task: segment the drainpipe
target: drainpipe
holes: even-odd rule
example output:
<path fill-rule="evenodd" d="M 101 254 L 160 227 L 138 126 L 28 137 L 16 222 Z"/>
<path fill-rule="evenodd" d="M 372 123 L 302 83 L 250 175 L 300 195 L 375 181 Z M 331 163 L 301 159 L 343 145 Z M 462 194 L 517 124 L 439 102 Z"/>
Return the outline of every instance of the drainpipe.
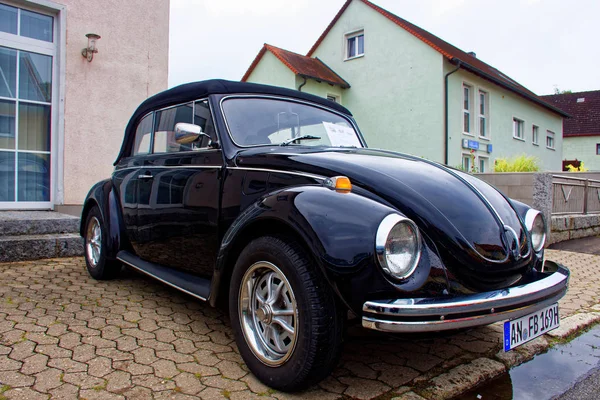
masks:
<path fill-rule="evenodd" d="M 302 91 L 302 87 L 307 84 L 307 78 L 304 76 L 302 76 L 303 80 L 303 83 L 299 85 L 298 90 L 298 91 Z"/>
<path fill-rule="evenodd" d="M 459 70 L 461 66 L 461 62 L 462 61 L 458 60 L 457 67 L 453 70 L 447 73 L 444 78 L 445 80 L 445 104 L 444 102 L 445 120 L 444 124 L 445 132 L 444 144 L 445 156 L 444 161 L 445 165 L 448 165 L 449 159 L 449 129 L 448 122 L 449 118 L 448 109 L 448 80 L 449 76 Z"/>

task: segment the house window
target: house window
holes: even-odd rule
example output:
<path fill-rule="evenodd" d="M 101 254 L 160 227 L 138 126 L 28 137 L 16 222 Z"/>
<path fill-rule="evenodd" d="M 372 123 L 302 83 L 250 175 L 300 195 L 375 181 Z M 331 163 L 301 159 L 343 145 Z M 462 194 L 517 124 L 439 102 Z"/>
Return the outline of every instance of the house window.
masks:
<path fill-rule="evenodd" d="M 555 149 L 555 141 L 554 132 L 548 130 L 547 132 L 546 143 L 546 147 L 549 149 Z"/>
<path fill-rule="evenodd" d="M 346 59 L 356 58 L 364 55 L 364 31 L 359 31 L 361 32 L 357 32 L 347 35 L 346 36 Z"/>
<path fill-rule="evenodd" d="M 488 171 L 488 158 L 486 157 L 479 157 L 479 171 L 480 173 L 484 173 Z"/>
<path fill-rule="evenodd" d="M 466 172 L 470 172 L 472 168 L 472 156 L 469 154 L 463 154 L 462 167 L 462 169 Z"/>
<path fill-rule="evenodd" d="M 524 140 L 524 121 L 520 120 L 516 118 L 513 118 L 513 138 L 517 139 Z"/>
<path fill-rule="evenodd" d="M 539 145 L 539 127 L 535 125 L 533 125 L 532 130 L 532 143 L 535 145 Z"/>
<path fill-rule="evenodd" d="M 488 117 L 489 113 L 488 112 L 488 93 L 480 90 L 479 93 L 479 135 L 485 138 L 489 137 L 489 126 L 488 122 L 489 118 Z"/>
<path fill-rule="evenodd" d="M 328 93 L 327 98 L 327 99 L 336 103 L 338 103 L 339 102 L 337 96 L 333 95 L 329 95 Z"/>
<path fill-rule="evenodd" d="M 467 134 L 472 134 L 471 123 L 472 96 L 472 89 L 469 85 L 463 84 L 463 132 Z"/>
<path fill-rule="evenodd" d="M 600 143 L 596 144 L 596 154 L 599 155 L 600 155 Z"/>

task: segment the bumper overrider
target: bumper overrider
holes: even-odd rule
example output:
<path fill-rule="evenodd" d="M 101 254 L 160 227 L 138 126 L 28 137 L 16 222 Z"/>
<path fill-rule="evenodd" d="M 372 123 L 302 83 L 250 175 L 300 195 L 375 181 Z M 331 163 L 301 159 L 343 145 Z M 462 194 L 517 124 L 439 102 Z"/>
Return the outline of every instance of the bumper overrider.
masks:
<path fill-rule="evenodd" d="M 539 278 L 532 282 L 511 288 L 452 297 L 424 298 L 414 298 L 390 300 L 368 301 L 363 304 L 362 327 L 388 332 L 423 332 L 449 330 L 490 324 L 499 321 L 517 318 L 534 312 L 558 301 L 566 293 L 570 272 L 565 266 L 546 260 L 543 273 L 538 273 Z"/>

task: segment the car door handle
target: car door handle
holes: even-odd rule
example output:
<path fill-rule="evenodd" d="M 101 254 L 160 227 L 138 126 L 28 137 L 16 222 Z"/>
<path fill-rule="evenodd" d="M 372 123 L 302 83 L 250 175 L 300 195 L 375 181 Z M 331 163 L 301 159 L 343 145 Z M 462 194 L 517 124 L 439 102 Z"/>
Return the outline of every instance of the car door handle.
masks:
<path fill-rule="evenodd" d="M 138 179 L 146 180 L 153 179 L 153 176 L 150 174 L 140 174 L 139 176 L 138 174 Z"/>

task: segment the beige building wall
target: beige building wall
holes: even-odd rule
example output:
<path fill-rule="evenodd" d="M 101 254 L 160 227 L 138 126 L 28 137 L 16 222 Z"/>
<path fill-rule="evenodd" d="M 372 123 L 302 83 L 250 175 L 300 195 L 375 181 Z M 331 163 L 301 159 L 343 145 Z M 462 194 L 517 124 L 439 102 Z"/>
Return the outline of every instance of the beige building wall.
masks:
<path fill-rule="evenodd" d="M 600 145 L 600 136 L 572 136 L 563 138 L 563 160 L 578 160 L 584 162 L 584 167 L 590 171 L 600 171 L 600 155 L 597 154 L 597 146 Z"/>
<path fill-rule="evenodd" d="M 91 185 L 102 179 L 110 177 L 122 140 L 125 126 L 137 106 L 146 98 L 167 88 L 169 25 L 169 0 L 133 0 L 121 1 L 113 0 L 100 2 L 76 0 L 59 0 L 66 8 L 65 89 L 64 106 L 63 199 L 57 196 L 56 204 L 81 205 Z M 82 57 L 81 50 L 87 46 L 86 33 L 96 33 L 102 36 L 97 45 L 99 51 L 91 63 Z M 59 184 L 60 176 L 55 184 Z"/>

